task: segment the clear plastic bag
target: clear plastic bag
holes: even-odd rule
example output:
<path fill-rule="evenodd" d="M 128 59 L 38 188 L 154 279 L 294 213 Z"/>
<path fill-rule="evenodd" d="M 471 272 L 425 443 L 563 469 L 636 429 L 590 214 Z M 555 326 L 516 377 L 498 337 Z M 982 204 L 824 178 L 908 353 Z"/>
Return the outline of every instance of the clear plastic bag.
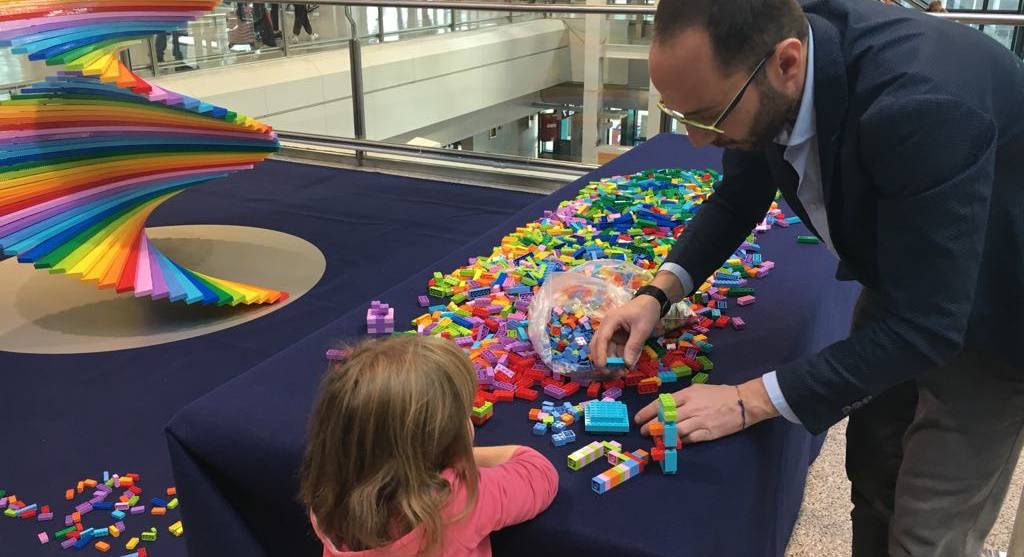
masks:
<path fill-rule="evenodd" d="M 589 358 L 589 344 L 598 326 L 608 312 L 629 302 L 637 289 L 652 280 L 654 274 L 626 261 L 603 259 L 588 262 L 565 272 L 551 274 L 530 303 L 528 334 L 535 351 L 546 365 L 559 374 L 582 379 L 588 378 L 593 370 L 593 365 Z M 659 336 L 669 330 L 685 325 L 693 315 L 688 303 L 683 301 L 673 307 L 652 334 Z"/>
<path fill-rule="evenodd" d="M 588 376 L 594 369 L 589 357 L 589 344 L 594 332 L 607 312 L 626 303 L 631 299 L 633 292 L 613 282 L 581 273 L 564 272 L 551 274 L 530 303 L 528 334 L 536 352 L 547 366 L 557 373 L 569 376 Z"/>

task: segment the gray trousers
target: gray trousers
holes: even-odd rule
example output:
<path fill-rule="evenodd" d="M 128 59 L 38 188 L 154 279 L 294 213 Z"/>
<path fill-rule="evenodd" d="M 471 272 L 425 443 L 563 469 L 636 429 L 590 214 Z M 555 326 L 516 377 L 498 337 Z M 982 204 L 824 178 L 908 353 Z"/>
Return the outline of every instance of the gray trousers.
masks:
<path fill-rule="evenodd" d="M 853 556 L 882 556 L 977 557 L 996 519 L 1024 440 L 1024 370 L 1014 369 L 987 356 L 969 350 L 913 381 L 894 386 L 851 414 L 847 434 L 847 473 L 852 485 Z M 854 329 L 879 319 L 883 310 L 874 294 L 865 289 L 858 301 L 853 324 Z"/>

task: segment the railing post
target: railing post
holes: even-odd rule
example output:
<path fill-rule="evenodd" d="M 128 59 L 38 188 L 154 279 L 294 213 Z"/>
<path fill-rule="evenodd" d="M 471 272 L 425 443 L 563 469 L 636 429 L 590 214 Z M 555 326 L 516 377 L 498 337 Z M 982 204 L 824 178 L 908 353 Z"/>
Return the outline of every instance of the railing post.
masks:
<path fill-rule="evenodd" d="M 352 15 L 350 6 L 345 6 L 345 14 L 351 26 L 351 37 L 348 42 L 350 57 L 350 72 L 351 80 L 354 136 L 358 139 L 365 139 L 366 135 L 361 58 L 361 47 L 358 37 L 357 27 Z M 356 150 L 356 160 L 358 166 L 362 166 L 366 151 Z M 381 30 L 383 25 L 381 20 Z"/>
<path fill-rule="evenodd" d="M 450 15 L 450 31 L 454 33 L 457 29 L 457 23 L 456 19 L 457 17 L 458 11 L 454 9 L 449 9 Z"/>
<path fill-rule="evenodd" d="M 159 65 L 157 53 L 155 43 L 155 36 L 150 36 L 147 40 L 147 44 L 150 56 L 150 67 L 153 73 L 153 77 L 159 77 Z"/>
<path fill-rule="evenodd" d="M 289 57 L 289 44 L 290 38 L 287 28 L 287 3 L 276 3 L 279 5 L 278 14 L 279 20 L 277 23 L 281 32 L 282 48 L 283 57 Z"/>
<path fill-rule="evenodd" d="M 384 15 L 384 10 L 383 6 L 377 6 L 378 26 L 378 44 L 383 44 L 385 36 L 384 27 L 384 23 L 383 19 Z"/>
<path fill-rule="evenodd" d="M 597 147 L 600 140 L 599 129 L 600 116 L 603 112 L 603 75 L 604 55 L 603 37 L 605 24 L 605 16 L 591 13 L 585 16 L 584 53 L 584 77 L 581 152 L 581 162 L 594 164 L 597 160 Z M 600 0 L 588 0 L 588 5 L 598 5 L 604 3 Z"/>

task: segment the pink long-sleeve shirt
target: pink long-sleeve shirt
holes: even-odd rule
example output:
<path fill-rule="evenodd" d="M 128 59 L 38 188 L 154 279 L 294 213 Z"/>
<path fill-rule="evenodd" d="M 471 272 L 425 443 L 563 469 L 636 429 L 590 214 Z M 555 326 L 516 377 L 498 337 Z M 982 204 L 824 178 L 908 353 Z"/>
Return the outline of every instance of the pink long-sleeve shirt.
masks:
<path fill-rule="evenodd" d="M 508 461 L 496 467 L 481 467 L 477 501 L 471 514 L 459 521 L 446 525 L 443 535 L 441 553 L 442 557 L 491 557 L 490 533 L 536 517 L 552 503 L 558 489 L 558 475 L 552 464 L 533 448 L 520 447 Z M 423 530 L 418 527 L 388 545 L 364 551 L 350 551 L 345 547 L 338 548 L 320 532 L 315 517 L 311 515 L 314 530 L 324 545 L 323 557 L 415 557 L 421 545 Z M 442 512 L 445 517 L 457 516 L 465 507 L 467 493 L 451 469 L 442 472 L 442 476 L 452 485 L 452 493 Z"/>

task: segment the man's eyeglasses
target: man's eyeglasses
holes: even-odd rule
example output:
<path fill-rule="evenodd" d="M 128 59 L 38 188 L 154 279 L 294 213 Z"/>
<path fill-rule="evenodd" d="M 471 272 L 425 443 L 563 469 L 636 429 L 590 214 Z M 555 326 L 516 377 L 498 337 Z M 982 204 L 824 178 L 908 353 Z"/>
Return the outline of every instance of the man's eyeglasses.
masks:
<path fill-rule="evenodd" d="M 723 122 L 741 101 L 743 96 L 756 76 L 775 52 L 774 47 L 770 52 L 765 55 L 748 77 L 742 86 L 725 108 L 711 124 L 706 124 L 689 119 L 683 114 L 668 107 L 663 101 L 659 101 L 657 106 L 664 113 L 672 117 L 675 121 L 689 129 L 695 129 L 720 134 L 726 133 L 719 127 Z"/>

